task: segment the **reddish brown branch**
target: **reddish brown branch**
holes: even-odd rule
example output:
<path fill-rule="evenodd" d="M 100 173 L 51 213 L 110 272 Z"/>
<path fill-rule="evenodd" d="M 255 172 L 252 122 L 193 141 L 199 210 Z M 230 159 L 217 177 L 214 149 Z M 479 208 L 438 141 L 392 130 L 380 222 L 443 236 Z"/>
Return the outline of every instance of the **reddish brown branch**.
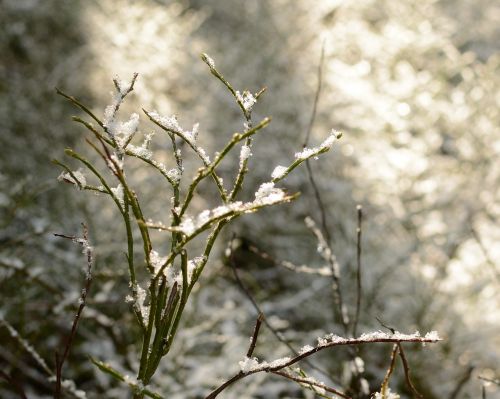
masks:
<path fill-rule="evenodd" d="M 280 362 L 275 366 L 271 363 L 261 363 L 261 365 L 253 368 L 246 372 L 241 371 L 209 394 L 205 399 L 212 399 L 218 396 L 218 394 L 235 382 L 248 376 L 260 372 L 269 372 L 273 373 L 288 367 L 324 349 L 339 346 L 352 346 L 377 343 L 393 343 L 397 344 L 403 342 L 430 343 L 434 343 L 439 341 L 439 339 L 416 336 L 412 336 L 404 337 L 395 335 L 395 337 L 389 337 L 391 336 L 377 338 L 365 337 L 361 336 L 360 338 L 333 338 L 332 342 L 327 342 L 319 344 L 315 347 L 300 354 L 286 361 Z"/>
<path fill-rule="evenodd" d="M 424 399 L 423 395 L 419 393 L 417 389 L 415 387 L 411 379 L 410 370 L 410 369 L 406 356 L 404 352 L 403 347 L 400 343 L 398 343 L 399 353 L 401 360 L 402 360 L 405 377 L 406 382 L 408 386 L 413 393 L 417 398 Z"/>
<path fill-rule="evenodd" d="M 357 208 L 358 225 L 357 226 L 357 271 L 356 276 L 357 282 L 356 303 L 356 307 L 355 314 L 353 322 L 353 336 L 357 336 L 357 327 L 359 320 L 361 306 L 362 294 L 362 266 L 361 262 L 362 248 L 361 244 L 362 232 L 362 220 L 363 216 L 362 209 L 361 205 L 358 205 Z"/>
<path fill-rule="evenodd" d="M 62 378 L 62 368 L 67 358 L 77 330 L 79 321 L 86 303 L 86 299 L 92 282 L 93 253 L 88 240 L 88 229 L 86 225 L 82 223 L 83 229 L 83 238 L 81 238 L 59 234 L 55 234 L 56 236 L 70 239 L 75 242 L 81 244 L 84 248 L 84 252 L 87 257 L 87 266 L 85 284 L 79 299 L 79 306 L 77 311 L 73 320 L 71 331 L 66 341 L 62 356 L 57 352 L 55 353 L 56 365 L 56 383 L 54 397 L 57 399 L 61 398 Z"/>
<path fill-rule="evenodd" d="M 319 388 L 320 388 L 326 391 L 334 394 L 343 398 L 351 399 L 351 397 L 337 390 L 322 383 L 313 380 L 309 378 L 305 378 L 297 377 L 281 371 L 272 371 L 272 373 L 286 378 L 294 381 L 300 384 L 305 384 Z"/>
<path fill-rule="evenodd" d="M 260 328 L 264 317 L 262 313 L 259 313 L 256 322 L 252 336 L 250 345 L 246 355 L 249 359 L 251 357 L 255 349 Z"/>

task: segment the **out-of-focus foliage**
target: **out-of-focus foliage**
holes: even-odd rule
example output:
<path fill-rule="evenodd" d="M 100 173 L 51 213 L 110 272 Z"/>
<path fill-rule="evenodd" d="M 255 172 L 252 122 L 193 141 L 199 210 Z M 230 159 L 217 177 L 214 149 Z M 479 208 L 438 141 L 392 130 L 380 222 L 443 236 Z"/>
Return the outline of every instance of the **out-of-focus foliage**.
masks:
<path fill-rule="evenodd" d="M 200 51 L 211 53 L 229 80 L 253 91 L 268 86 L 255 115 L 274 117 L 267 133 L 256 141 L 250 166 L 254 182 L 267 181 L 275 165 L 288 163 L 302 143 L 312 109 L 322 40 L 326 49 L 320 102 L 311 140 L 320 143 L 332 126 L 345 132 L 341 147 L 327 162 L 311 164 L 325 201 L 334 249 L 343 267 L 343 288 L 348 304 L 354 304 L 355 204 L 362 203 L 366 213 L 363 233 L 364 293 L 360 331 L 379 329 L 376 317 L 403 331 L 438 329 L 446 341 L 431 350 L 408 350 L 415 382 L 426 398 L 449 398 L 471 365 L 476 369 L 457 397 L 480 397 L 479 375 L 498 378 L 500 254 L 498 248 L 500 123 L 500 9 L 495 0 L 321 1 L 235 1 L 230 3 L 217 1 L 78 1 L 74 2 L 7 0 L 0 3 L 0 45 L 1 195 L 2 226 L 0 230 L 2 313 L 51 364 L 55 347 L 67 331 L 79 293 L 83 261 L 75 250 L 51 238 L 48 233 L 77 228 L 82 218 L 90 222 L 98 255 L 96 282 L 66 372 L 89 397 L 123 397 L 125 390 L 93 371 L 85 356 L 97 354 L 128 372 L 137 368 L 133 332 L 123 328 L 132 319 L 123 300 L 127 292 L 122 231 L 112 222 L 118 217 L 99 200 L 55 185 L 56 170 L 49 165 L 50 158 L 85 133 L 70 122 L 71 108 L 53 93 L 55 85 L 91 104 L 100 116 L 109 99 L 110 78 L 117 74 L 127 80 L 134 71 L 140 74 L 132 105 L 180 115 L 183 126 L 201 122 L 200 142 L 211 150 L 242 128 L 237 109 L 199 59 Z M 237 257 L 242 276 L 275 326 L 298 347 L 326 332 L 341 332 L 328 305 L 331 295 L 329 278 L 298 276 L 249 254 L 246 244 L 253 243 L 280 259 L 320 266 L 314 240 L 303 224 L 304 215 L 320 218 L 305 173 L 292 177 L 289 184 L 301 187 L 302 197 L 294 205 L 240 221 L 234 231 L 244 238 Z M 213 260 L 185 320 L 186 328 L 155 382 L 171 398 L 197 397 L 234 372 L 244 354 L 255 314 L 224 263 Z M 41 373 L 2 328 L 0 352 L 0 365 L 19 379 L 31 397 L 51 392 Z M 305 397 L 296 386 L 259 375 L 234 388 L 227 395 L 242 398 L 277 397 Z M 377 390 L 387 367 L 388 347 L 361 351 L 372 391 Z M 340 350 L 317 357 L 317 362 L 337 379 L 349 378 L 348 355 Z M 161 205 L 169 196 L 158 196 L 157 184 L 138 169 L 133 175 L 151 204 L 151 217 L 161 215 Z M 289 352 L 264 330 L 259 340 L 259 356 L 281 357 Z M 409 398 L 402 375 L 395 374 L 394 390 Z M 490 386 L 488 399 L 500 394 Z M 0 385 L 0 395 L 8 395 L 6 385 Z"/>

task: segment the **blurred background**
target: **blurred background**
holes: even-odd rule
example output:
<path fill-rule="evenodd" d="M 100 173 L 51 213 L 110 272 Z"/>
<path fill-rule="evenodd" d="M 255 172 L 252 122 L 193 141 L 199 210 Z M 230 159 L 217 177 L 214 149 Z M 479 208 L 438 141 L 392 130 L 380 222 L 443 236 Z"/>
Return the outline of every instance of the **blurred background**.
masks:
<path fill-rule="evenodd" d="M 248 179 L 240 198 L 251 199 L 259 184 L 268 180 L 276 164 L 288 165 L 303 143 L 317 90 L 321 48 L 325 44 L 321 91 L 310 143 L 321 143 L 333 127 L 345 134 L 331 152 L 310 163 L 325 205 L 333 249 L 341 266 L 341 282 L 349 314 L 355 310 L 356 205 L 363 205 L 363 299 L 358 332 L 382 329 L 376 318 L 403 332 L 438 330 L 444 341 L 438 345 L 407 347 L 414 382 L 425 398 L 479 398 L 486 379 L 499 379 L 500 341 L 500 228 L 498 224 L 500 212 L 500 4 L 494 0 L 239 1 L 111 1 L 1 0 L 0 5 L 0 313 L 54 368 L 54 353 L 69 330 L 83 280 L 84 260 L 78 248 L 54 237 L 53 233 L 78 234 L 82 220 L 89 224 L 97 258 L 94 285 L 64 374 L 91 398 L 126 398 L 130 391 L 95 370 L 86 356 L 93 355 L 132 375 L 137 368 L 138 333 L 124 296 L 128 294 L 124 231 L 112 202 L 55 181 L 60 172 L 50 159 L 64 159 L 63 150 L 69 146 L 91 156 L 83 138 L 88 134 L 70 118 L 80 112 L 54 92 L 55 86 L 80 99 L 100 117 L 109 101 L 115 74 L 126 80 L 138 71 L 137 87 L 127 99 L 122 115 L 154 108 L 164 115 L 177 114 L 182 127 L 200 122 L 200 144 L 212 154 L 244 125 L 236 103 L 200 60 L 200 52 L 209 53 L 224 76 L 239 90 L 268 89 L 254 109 L 255 120 L 272 115 L 272 124 L 255 140 Z M 236 281 L 222 253 L 232 233 L 240 237 L 235 257 L 241 278 L 265 312 L 269 323 L 297 348 L 326 333 L 343 331 L 334 317 L 330 278 L 292 273 L 249 251 L 254 245 L 277 259 L 318 267 L 322 266 L 315 239 L 304 225 L 304 216 L 321 219 L 304 167 L 281 184 L 289 191 L 303 193 L 295 202 L 241 218 L 225 232 L 193 296 L 178 341 L 154 378 L 154 387 L 168 398 L 200 398 L 236 372 L 247 348 L 256 312 Z M 43 370 L 0 322 L 0 369 L 34 398 L 50 397 L 52 388 Z M 312 392 L 266 374 L 252 376 L 224 393 L 226 398 L 313 398 Z M 129 172 L 151 218 L 168 221 L 169 192 L 139 164 Z M 328 375 L 310 369 L 311 374 L 326 382 L 345 384 L 353 376 L 349 353 L 341 349 L 322 352 L 312 360 Z M 389 363 L 390 345 L 360 348 L 371 393 L 378 389 Z M 255 354 L 268 361 L 289 354 L 290 350 L 264 328 Z M 404 398 L 411 398 L 399 365 L 390 386 Z M 195 205 L 201 210 L 217 204 L 210 190 L 202 189 Z M 13 384 L 0 379 L 0 398 L 17 398 Z M 169 153 L 164 135 L 156 134 L 154 147 L 162 157 Z M 231 177 L 238 159 L 224 164 L 221 174 Z M 498 386 L 487 383 L 487 398 L 500 398 Z M 155 130 L 141 113 L 141 132 Z"/>

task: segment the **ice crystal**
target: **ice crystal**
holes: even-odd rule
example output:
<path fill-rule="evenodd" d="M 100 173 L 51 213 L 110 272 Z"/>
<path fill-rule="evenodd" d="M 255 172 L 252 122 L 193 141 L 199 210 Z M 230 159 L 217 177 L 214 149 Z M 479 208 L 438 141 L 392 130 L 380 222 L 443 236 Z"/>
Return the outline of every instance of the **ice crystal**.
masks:
<path fill-rule="evenodd" d="M 162 116 L 156 112 L 154 111 L 149 113 L 149 116 L 155 121 L 167 129 L 176 132 L 183 132 L 183 131 L 179 124 L 176 116 L 175 115 L 168 117 Z"/>
<path fill-rule="evenodd" d="M 427 333 L 426 334 L 424 337 L 426 339 L 434 341 L 440 341 L 441 339 L 437 331 L 431 331 Z"/>
<path fill-rule="evenodd" d="M 274 187 L 274 183 L 270 182 L 261 185 L 255 195 L 256 197 L 254 201 L 245 203 L 238 201 L 217 207 L 211 210 L 204 210 L 195 217 L 185 216 L 179 225 L 169 228 L 174 231 L 180 231 L 186 235 L 191 235 L 201 228 L 206 228 L 209 224 L 226 217 L 230 217 L 238 214 L 254 212 L 259 207 L 271 205 L 281 202 L 287 199 L 285 192 L 281 189 Z"/>
<path fill-rule="evenodd" d="M 167 259 L 167 257 L 161 257 L 156 250 L 151 250 L 149 256 L 149 258 L 151 265 L 154 268 L 155 274 L 158 273 L 159 269 L 163 266 Z"/>
<path fill-rule="evenodd" d="M 236 96 L 238 100 L 243 107 L 246 112 L 250 112 L 251 111 L 253 106 L 256 102 L 257 101 L 253 94 L 248 91 L 243 91 L 242 95 L 239 91 L 236 91 Z"/>
<path fill-rule="evenodd" d="M 129 141 L 130 141 L 137 131 L 139 123 L 139 114 L 133 113 L 128 121 L 123 123 L 121 122 L 114 122 L 108 125 L 108 129 L 114 137 L 119 147 L 123 149 Z"/>
<path fill-rule="evenodd" d="M 388 387 L 385 393 L 385 394 L 378 392 L 374 394 L 373 399 L 400 399 L 400 395 L 396 393 L 392 392 L 391 391 Z"/>
<path fill-rule="evenodd" d="M 179 182 L 179 181 L 181 177 L 181 173 L 178 168 L 174 168 L 167 171 L 167 175 L 170 179 L 176 183 Z"/>
<path fill-rule="evenodd" d="M 285 366 L 286 364 L 290 362 L 291 358 L 289 357 L 282 357 L 284 358 L 280 358 L 273 361 L 268 364 L 268 367 L 273 368 L 277 368 Z"/>
<path fill-rule="evenodd" d="M 72 172 L 73 176 L 68 172 L 64 172 L 59 175 L 57 179 L 59 180 L 57 181 L 65 181 L 73 184 L 80 189 L 80 188 L 84 188 L 86 185 L 86 178 L 83 173 L 83 170 L 84 169 L 80 168 L 76 171 Z"/>
<path fill-rule="evenodd" d="M 215 69 L 215 63 L 213 59 L 205 53 L 203 55 L 204 59 L 207 63 L 211 69 Z"/>
<path fill-rule="evenodd" d="M 340 138 L 342 134 L 338 131 L 332 130 L 329 136 L 322 144 L 317 147 L 311 148 L 304 148 L 302 151 L 295 154 L 295 159 L 305 160 L 315 156 L 330 149 L 336 140 Z"/>
<path fill-rule="evenodd" d="M 245 357 L 244 360 L 239 362 L 240 370 L 244 373 L 246 373 L 258 370 L 260 367 L 260 365 L 257 358 L 253 358 Z"/>
<path fill-rule="evenodd" d="M 271 175 L 272 178 L 275 179 L 279 179 L 283 178 L 286 173 L 288 169 L 289 168 L 279 165 L 277 166 L 276 166 Z"/>
<path fill-rule="evenodd" d="M 121 183 L 115 188 L 111 188 L 111 191 L 118 201 L 122 209 L 124 209 L 125 205 L 124 204 L 124 189 Z"/>
<path fill-rule="evenodd" d="M 140 310 L 143 317 L 143 320 L 145 324 L 147 324 L 149 316 L 150 307 L 145 305 L 146 299 L 146 291 L 139 285 L 137 285 L 137 301 L 134 305 Z"/>
<path fill-rule="evenodd" d="M 333 334 L 328 334 L 323 337 L 319 337 L 317 340 L 318 342 L 318 346 L 326 346 L 333 343 L 338 343 L 338 344 L 342 343 L 347 342 L 347 339 L 343 337 Z"/>
<path fill-rule="evenodd" d="M 112 101 L 111 104 L 106 107 L 104 113 L 103 124 L 104 126 L 107 130 L 109 134 L 113 135 L 113 132 L 109 129 L 113 127 L 115 114 L 117 109 L 118 108 L 121 101 L 122 101 L 122 97 L 121 93 L 115 92 L 116 93 L 111 93 L 112 97 Z"/>
<path fill-rule="evenodd" d="M 85 391 L 77 389 L 75 382 L 72 380 L 63 379 L 61 383 L 62 387 L 66 390 L 72 393 L 75 398 L 79 399 L 86 399 L 87 397 Z"/>
<path fill-rule="evenodd" d="M 205 256 L 200 256 L 188 261 L 187 270 L 188 280 L 188 284 L 191 284 L 192 278 L 194 273 L 201 265 L 207 261 L 207 257 Z"/>
<path fill-rule="evenodd" d="M 255 203 L 263 204 L 268 205 L 278 202 L 285 197 L 285 192 L 279 188 L 275 188 L 273 182 L 268 182 L 260 185 L 259 189 L 255 194 Z"/>
<path fill-rule="evenodd" d="M 244 145 L 241 147 L 240 156 L 240 164 L 239 162 L 240 168 L 242 168 L 245 161 L 252 155 L 250 146 Z"/>
<path fill-rule="evenodd" d="M 153 154 L 150 150 L 143 146 L 139 147 L 135 146 L 131 144 L 128 144 L 126 148 L 132 155 L 145 159 L 150 160 Z"/>
<path fill-rule="evenodd" d="M 306 345 L 301 348 L 300 349 L 298 353 L 301 355 L 305 353 L 313 350 L 315 348 L 309 345 Z"/>

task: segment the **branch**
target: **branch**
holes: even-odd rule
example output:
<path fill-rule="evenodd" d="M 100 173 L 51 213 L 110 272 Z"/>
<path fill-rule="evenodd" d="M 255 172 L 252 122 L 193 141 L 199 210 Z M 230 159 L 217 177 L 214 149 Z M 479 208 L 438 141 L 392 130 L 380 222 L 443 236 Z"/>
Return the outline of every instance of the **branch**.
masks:
<path fill-rule="evenodd" d="M 74 318 L 70 334 L 67 339 L 62 356 L 56 351 L 55 358 L 56 356 L 56 384 L 54 397 L 57 399 L 61 398 L 62 369 L 63 365 L 67 358 L 76 333 L 81 315 L 86 304 L 86 299 L 91 286 L 92 278 L 93 256 L 93 248 L 90 246 L 88 238 L 88 229 L 86 225 L 82 223 L 83 229 L 83 237 L 79 238 L 74 236 L 68 236 L 60 234 L 55 234 L 55 236 L 71 239 L 74 242 L 83 246 L 87 259 L 87 266 L 85 284 L 84 289 L 83 287 L 79 301 L 79 306 Z"/>
<path fill-rule="evenodd" d="M 227 250 L 229 254 L 228 258 L 236 281 L 242 291 L 247 297 L 256 311 L 263 316 L 263 322 L 266 326 L 277 339 L 286 346 L 287 346 L 294 355 L 299 355 L 299 353 L 288 341 L 284 339 L 282 335 L 270 324 L 265 316 L 263 311 L 249 290 L 245 285 L 241 279 L 238 272 L 234 258 L 234 253 L 232 245 L 235 239 L 234 234 L 232 238 L 229 242 Z M 305 362 L 308 366 L 324 375 L 325 376 L 331 378 L 328 372 L 316 366 L 310 362 L 306 358 Z"/>
<path fill-rule="evenodd" d="M 292 358 L 283 358 L 270 363 L 265 362 L 253 364 L 248 371 L 241 371 L 209 394 L 205 399 L 212 399 L 218 396 L 218 394 L 235 382 L 248 376 L 260 372 L 272 372 L 279 371 L 296 363 L 322 350 L 333 347 L 342 346 L 354 346 L 377 343 L 398 343 L 405 342 L 428 343 L 435 343 L 441 341 L 436 332 L 431 332 L 422 337 L 417 333 L 410 335 L 403 334 L 396 332 L 396 334 L 387 334 L 379 331 L 374 333 L 364 334 L 357 338 L 345 338 L 333 335 L 329 335 L 319 339 L 317 345 L 311 349 L 307 348 L 298 355 Z"/>
<path fill-rule="evenodd" d="M 357 208 L 358 224 L 357 229 L 357 269 L 356 278 L 357 282 L 356 303 L 356 309 L 353 324 L 352 336 L 357 336 L 357 327 L 359 320 L 361 306 L 362 294 L 362 267 L 361 260 L 362 248 L 361 244 L 362 232 L 362 220 L 363 214 L 361 205 L 358 205 Z"/>

